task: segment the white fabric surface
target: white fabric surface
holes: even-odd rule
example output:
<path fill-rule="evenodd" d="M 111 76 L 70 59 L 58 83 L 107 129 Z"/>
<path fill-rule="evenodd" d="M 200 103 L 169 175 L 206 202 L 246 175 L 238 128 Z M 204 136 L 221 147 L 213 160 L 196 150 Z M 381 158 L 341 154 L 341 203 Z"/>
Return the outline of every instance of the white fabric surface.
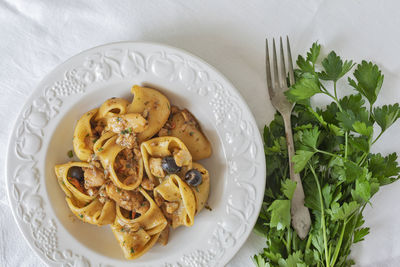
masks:
<path fill-rule="evenodd" d="M 262 0 L 244 1 L 240 0 L 166 1 L 107 1 L 1 0 L 0 5 L 0 124 L 0 147 L 5 148 L 16 117 L 28 96 L 43 77 L 61 62 L 81 51 L 105 43 L 126 40 L 159 42 L 182 48 L 201 57 L 221 71 L 239 90 L 250 107 L 260 128 L 271 119 L 274 111 L 268 99 L 265 82 L 264 57 L 264 38 L 290 35 L 293 54 L 303 53 L 317 39 L 324 47 L 324 54 L 333 49 L 343 56 L 356 60 L 372 59 L 381 66 L 385 75 L 385 80 L 380 103 L 400 102 L 400 57 L 399 53 L 400 5 L 399 1 L 345 0 L 333 1 L 311 0 L 282 0 L 270 1 Z M 382 189 L 373 199 L 373 209 L 366 208 L 366 224 L 372 228 L 365 241 L 354 247 L 353 256 L 359 266 L 400 266 L 400 214 L 399 210 L 400 194 L 400 182 Z M 28 246 L 14 223 L 8 203 L 4 182 L 5 178 L 5 154 L 0 152 L 0 182 L 0 266 L 41 266 L 42 262 Z M 252 234 L 247 242 L 228 266 L 253 266 L 249 258 L 263 247 L 264 240 Z M 398 123 L 375 146 L 376 150 L 385 153 L 400 150 L 400 127 Z"/>

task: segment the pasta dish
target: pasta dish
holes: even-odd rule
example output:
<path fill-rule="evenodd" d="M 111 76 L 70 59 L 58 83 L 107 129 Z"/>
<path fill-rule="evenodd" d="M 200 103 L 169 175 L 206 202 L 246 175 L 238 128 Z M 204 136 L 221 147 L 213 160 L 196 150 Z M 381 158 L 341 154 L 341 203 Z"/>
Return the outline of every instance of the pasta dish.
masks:
<path fill-rule="evenodd" d="M 99 107 L 84 113 L 74 128 L 73 145 L 74 152 L 79 161 L 73 161 L 55 166 L 55 172 L 60 186 L 66 196 L 67 205 L 75 216 L 84 222 L 100 226 L 109 225 L 123 252 L 126 259 L 134 259 L 143 255 L 157 242 L 165 246 L 168 241 L 170 228 L 184 226 L 189 227 L 193 225 L 195 216 L 205 207 L 209 195 L 210 179 L 208 171 L 197 161 L 211 156 L 212 148 L 195 117 L 187 110 L 172 106 L 166 96 L 154 89 L 135 85 L 131 90 L 134 98 L 131 102 L 122 98 L 112 98 L 107 100 Z"/>

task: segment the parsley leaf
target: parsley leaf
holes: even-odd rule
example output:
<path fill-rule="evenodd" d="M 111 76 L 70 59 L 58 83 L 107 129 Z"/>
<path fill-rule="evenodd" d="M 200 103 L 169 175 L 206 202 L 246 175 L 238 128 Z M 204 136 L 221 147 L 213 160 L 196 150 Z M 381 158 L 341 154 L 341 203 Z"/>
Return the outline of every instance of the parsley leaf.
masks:
<path fill-rule="evenodd" d="M 275 200 L 270 206 L 267 211 L 271 212 L 271 217 L 270 226 L 275 228 L 276 226 L 277 230 L 282 230 L 286 228 L 290 227 L 290 222 L 291 218 L 290 211 L 290 200 Z"/>
<path fill-rule="evenodd" d="M 317 143 L 320 132 L 317 127 L 314 127 L 314 128 L 310 130 L 311 129 L 304 130 L 301 135 L 300 142 L 306 146 L 314 150 L 318 149 L 317 148 Z"/>
<path fill-rule="evenodd" d="M 297 173 L 301 172 L 304 168 L 315 152 L 304 150 L 297 150 L 295 155 L 292 160 L 294 164 L 294 171 Z"/>
<path fill-rule="evenodd" d="M 349 72 L 354 65 L 356 65 L 351 61 L 352 60 L 343 62 L 341 58 L 333 51 L 328 54 L 328 56 L 322 61 L 322 65 L 324 69 L 325 70 L 318 74 L 320 79 L 325 80 L 331 80 L 335 82 L 342 77 L 348 72 Z"/>
<path fill-rule="evenodd" d="M 350 110 L 354 112 L 352 113 L 357 113 L 359 110 L 364 109 L 363 107 L 365 103 L 365 102 L 362 98 L 361 94 L 357 94 L 353 95 L 350 95 L 346 96 L 339 100 L 339 102 L 341 106 L 344 110 Z M 334 111 L 334 113 L 338 112 L 338 110 L 336 111 Z"/>
<path fill-rule="evenodd" d="M 317 81 L 314 77 L 310 76 L 306 77 L 303 77 L 291 87 L 291 89 L 285 92 L 285 94 L 290 101 L 295 102 L 299 102 L 297 101 L 308 99 L 314 95 L 322 92 L 319 85 Z"/>
<path fill-rule="evenodd" d="M 400 171 L 400 168 L 397 162 L 397 157 L 396 153 L 389 154 L 388 156 L 384 157 L 379 153 L 377 154 L 371 154 L 369 160 L 369 169 L 371 172 L 373 177 L 376 177 L 381 185 L 390 184 L 398 179 L 398 175 Z"/>
<path fill-rule="evenodd" d="M 353 202 L 345 203 L 342 206 L 338 203 L 337 202 L 332 204 L 331 208 L 327 210 L 327 212 L 331 217 L 333 221 L 343 220 L 347 218 L 353 214 L 360 206 L 359 205 L 356 201 L 351 201 Z"/>
<path fill-rule="evenodd" d="M 371 122 L 369 121 L 368 114 L 367 110 L 365 108 L 361 108 L 361 109 L 356 112 L 358 113 L 355 113 L 351 110 L 343 110 L 339 112 L 336 114 L 336 118 L 339 122 L 339 126 L 346 130 L 347 131 L 352 131 L 356 132 L 361 131 L 366 134 L 370 133 L 370 131 L 373 131 Z M 367 128 L 371 126 L 371 129 L 367 129 Z M 361 134 L 363 133 L 358 132 Z"/>
<path fill-rule="evenodd" d="M 320 212 L 321 208 L 318 192 L 318 188 L 314 181 L 313 181 L 311 177 L 305 176 L 307 177 L 303 177 L 303 187 L 305 194 L 305 205 L 309 208 L 314 211 Z"/>
<path fill-rule="evenodd" d="M 286 179 L 286 180 L 282 182 L 282 191 L 285 196 L 290 200 L 292 199 L 294 192 L 296 188 L 296 182 L 289 179 Z"/>
<path fill-rule="evenodd" d="M 270 267 L 271 265 L 267 262 L 265 260 L 261 255 L 255 255 L 252 259 L 256 266 L 261 267 Z"/>
<path fill-rule="evenodd" d="M 314 42 L 311 47 L 309 51 L 308 53 L 307 51 L 307 61 L 311 62 L 311 63 L 315 64 L 320 53 L 321 45 L 320 45 L 316 42 Z"/>
<path fill-rule="evenodd" d="M 303 255 L 301 251 L 297 251 L 290 255 L 289 255 L 287 259 L 284 259 L 282 258 L 278 260 L 278 263 L 280 267 L 306 267 L 306 265 L 302 259 L 303 257 Z"/>
<path fill-rule="evenodd" d="M 312 63 L 300 55 L 299 56 L 296 62 L 300 69 L 301 70 L 304 72 L 314 72 L 314 67 Z"/>
<path fill-rule="evenodd" d="M 374 109 L 374 116 L 375 120 L 377 123 L 381 128 L 382 132 L 383 132 L 395 122 L 400 116 L 400 107 L 398 103 L 397 103 L 393 105 L 385 105 L 381 107 L 378 107 Z"/>
<path fill-rule="evenodd" d="M 354 188 L 351 192 L 353 199 L 354 199 L 359 203 L 361 204 L 368 201 L 372 195 L 371 192 L 371 184 L 366 180 L 358 180 L 357 178 L 355 189 Z"/>
<path fill-rule="evenodd" d="M 354 75 L 357 80 L 357 82 L 350 78 L 348 80 L 350 85 L 354 87 L 357 91 L 366 97 L 371 105 L 374 104 L 381 89 L 384 77 L 379 69 L 377 65 L 376 65 L 371 62 L 362 61 L 361 65 L 358 65 L 356 71 L 355 69 Z"/>
<path fill-rule="evenodd" d="M 352 126 L 352 127 L 354 130 L 356 132 L 360 134 L 368 137 L 372 136 L 373 132 L 373 127 L 371 126 L 367 126 L 364 122 L 356 121 L 355 121 Z"/>
<path fill-rule="evenodd" d="M 369 152 L 369 144 L 366 138 L 360 137 L 355 137 L 351 136 L 348 141 L 349 141 L 349 143 L 353 148 L 353 150 L 358 150 L 362 152 L 367 153 Z"/>
<path fill-rule="evenodd" d="M 356 243 L 357 243 L 364 240 L 364 237 L 369 234 L 370 230 L 370 228 L 366 227 L 365 228 L 361 228 L 356 230 L 354 233 L 354 237 L 353 242 Z"/>

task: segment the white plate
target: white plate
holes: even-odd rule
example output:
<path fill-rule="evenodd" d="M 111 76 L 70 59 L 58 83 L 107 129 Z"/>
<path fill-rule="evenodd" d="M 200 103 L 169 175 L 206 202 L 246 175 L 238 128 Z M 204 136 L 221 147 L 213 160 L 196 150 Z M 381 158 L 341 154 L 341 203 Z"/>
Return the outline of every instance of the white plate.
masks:
<path fill-rule="evenodd" d="M 221 266 L 227 263 L 245 242 L 255 223 L 262 203 L 265 184 L 265 162 L 261 138 L 254 119 L 247 106 L 235 89 L 220 73 L 200 59 L 181 50 L 159 44 L 124 42 L 104 45 L 80 53 L 59 66 L 42 81 L 26 103 L 16 122 L 9 143 L 6 173 L 9 198 L 15 219 L 23 235 L 42 260 L 49 265 L 82 266 Z M 113 96 L 131 98 L 130 89 L 133 84 L 145 85 L 159 89 L 176 105 L 188 108 L 199 120 L 213 147 L 213 157 L 202 162 L 210 172 L 211 188 L 209 201 L 212 211 L 204 210 L 196 217 L 194 226 L 190 228 L 181 227 L 172 231 L 168 245 L 164 247 L 157 245 L 139 259 L 131 261 L 125 260 L 117 242 L 108 226 L 98 227 L 84 223 L 76 219 L 69 210 L 64 199 L 64 194 L 57 183 L 53 168 L 55 164 L 68 162 L 67 152 L 72 148 L 73 127 L 78 118 L 85 112 L 100 105 L 103 101 Z"/>

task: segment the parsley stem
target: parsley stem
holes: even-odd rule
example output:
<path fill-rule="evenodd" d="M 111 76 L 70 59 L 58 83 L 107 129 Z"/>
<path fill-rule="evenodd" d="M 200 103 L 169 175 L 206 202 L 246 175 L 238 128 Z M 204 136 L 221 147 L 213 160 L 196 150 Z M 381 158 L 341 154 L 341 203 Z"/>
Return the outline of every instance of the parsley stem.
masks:
<path fill-rule="evenodd" d="M 328 253 L 327 238 L 325 222 L 324 209 L 323 199 L 320 184 L 318 178 L 313 167 L 309 162 L 308 164 L 310 169 L 312 173 L 318 188 L 320 202 L 321 214 L 321 225 L 323 233 L 324 243 L 325 254 L 326 266 L 324 267 L 330 267 L 330 261 L 329 263 Z"/>
<path fill-rule="evenodd" d="M 362 166 L 365 161 L 366 160 L 369 153 L 365 153 L 363 156 L 363 158 L 360 163 L 359 166 Z"/>
<path fill-rule="evenodd" d="M 265 256 L 270 260 L 273 262 L 278 263 L 279 258 L 274 254 L 270 252 L 266 251 L 264 251 Z"/>
<path fill-rule="evenodd" d="M 310 248 L 312 240 L 312 234 L 310 231 L 306 245 L 306 251 Z"/>
<path fill-rule="evenodd" d="M 371 145 L 372 146 L 382 135 L 384 131 L 381 131 L 379 135 L 375 138 Z"/>
<path fill-rule="evenodd" d="M 368 153 L 366 152 L 364 152 L 362 156 L 360 158 L 357 163 L 358 166 L 361 166 L 363 161 L 364 161 L 365 158 Z"/>
<path fill-rule="evenodd" d="M 298 240 L 297 236 L 295 232 L 292 232 L 292 243 L 293 251 L 297 251 L 298 249 Z"/>
<path fill-rule="evenodd" d="M 342 242 L 343 242 L 343 238 L 346 226 L 347 226 L 347 222 L 346 220 L 343 224 L 339 240 L 336 246 L 335 251 L 333 255 L 333 257 L 331 261 L 331 265 L 334 266 L 335 263 L 339 254 Z"/>
<path fill-rule="evenodd" d="M 291 227 L 288 227 L 287 236 L 287 240 L 286 249 L 288 253 L 289 256 L 291 253 L 291 238 L 292 240 L 291 233 Z"/>
<path fill-rule="evenodd" d="M 338 98 L 330 93 L 329 92 L 322 84 L 320 84 L 323 92 L 325 94 L 332 98 L 337 104 L 340 111 L 342 111 L 342 108 L 338 99 Z M 335 90 L 335 96 L 336 94 L 336 88 Z"/>
<path fill-rule="evenodd" d="M 350 233 L 352 233 L 350 237 L 349 239 L 348 237 L 346 244 L 345 243 L 345 248 L 346 248 L 351 245 L 352 242 L 354 237 L 354 231 L 356 227 L 356 223 L 352 223 L 352 225 Z M 362 214 L 365 208 L 367 203 L 365 203 L 357 215 L 356 222 L 361 218 L 359 217 L 363 215 Z M 348 257 L 350 253 L 345 253 L 346 255 L 344 262 L 346 262 Z M 346 221 L 348 222 L 353 218 L 350 218 Z M 355 212 L 354 214 L 350 217 L 354 217 Z"/>
<path fill-rule="evenodd" d="M 336 81 L 334 81 L 334 94 L 336 99 L 338 99 L 337 96 L 337 92 Z"/>
<path fill-rule="evenodd" d="M 346 131 L 345 134 L 345 153 L 344 158 L 347 159 L 348 145 L 348 131 Z"/>
<path fill-rule="evenodd" d="M 375 120 L 373 112 L 373 106 L 374 105 L 370 104 L 370 112 L 369 113 L 370 117 L 371 117 Z"/>
<path fill-rule="evenodd" d="M 328 155 L 332 157 L 335 157 L 340 158 L 344 160 L 346 159 L 344 158 L 343 157 L 329 152 L 322 150 L 317 149 L 316 152 L 317 152 Z"/>

